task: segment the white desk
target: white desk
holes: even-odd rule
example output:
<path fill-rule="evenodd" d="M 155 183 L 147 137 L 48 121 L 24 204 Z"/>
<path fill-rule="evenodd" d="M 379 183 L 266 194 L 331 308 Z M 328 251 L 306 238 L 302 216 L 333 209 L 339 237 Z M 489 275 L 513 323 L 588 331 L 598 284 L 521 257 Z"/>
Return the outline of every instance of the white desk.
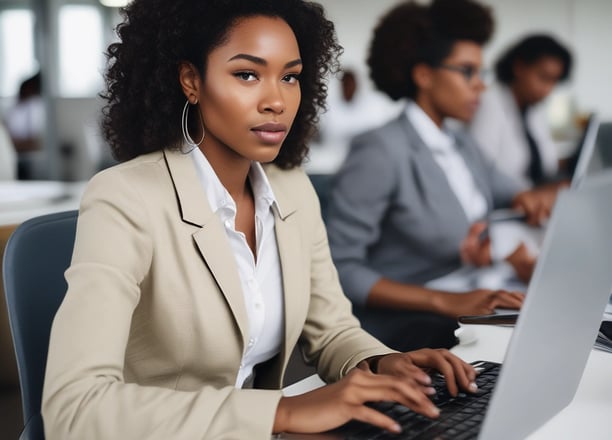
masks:
<path fill-rule="evenodd" d="M 348 145 L 342 145 L 322 144 L 312 143 L 311 146 L 308 157 L 305 161 L 303 166 L 306 172 L 310 174 L 334 174 L 341 166 L 348 152 Z"/>
<path fill-rule="evenodd" d="M 0 226 L 17 225 L 30 218 L 46 214 L 68 210 L 78 209 L 81 196 L 86 183 L 82 182 L 38 181 L 11 181 L 7 182 L 0 182 Z"/>
<path fill-rule="evenodd" d="M 31 218 L 42 215 L 57 212 L 78 209 L 85 182 L 31 181 L 0 181 L 0 360 L 0 385 L 9 386 L 17 386 L 18 382 L 17 372 L 12 341 L 10 333 L 4 293 L 2 285 L 2 260 L 6 244 L 10 236 L 18 225 Z"/>
<path fill-rule="evenodd" d="M 558 439 L 587 439 L 591 440 L 612 438 L 612 426 L 609 419 L 612 415 L 612 354 L 596 350 L 592 350 L 574 400 L 563 410 L 529 437 L 530 440 Z M 506 327 L 472 325 L 467 328 L 474 330 L 478 340 L 474 344 L 454 347 L 451 351 L 468 362 L 481 359 L 502 362 L 508 342 L 512 333 L 512 328 Z"/>
<path fill-rule="evenodd" d="M 592 349 L 585 371 L 574 400 L 563 410 L 552 419 L 527 438 L 531 440 L 572 440 L 579 439 L 600 440 L 612 438 L 612 424 L 609 420 L 612 416 L 612 354 Z M 509 327 L 503 327 L 480 325 L 465 326 L 469 331 L 473 331 L 477 339 L 473 344 L 456 346 L 451 351 L 468 362 L 476 360 L 485 360 L 502 362 L 513 329 Z M 293 395 L 302 393 L 322 385 L 321 379 L 316 376 L 312 376 L 284 389 L 285 395 Z"/>

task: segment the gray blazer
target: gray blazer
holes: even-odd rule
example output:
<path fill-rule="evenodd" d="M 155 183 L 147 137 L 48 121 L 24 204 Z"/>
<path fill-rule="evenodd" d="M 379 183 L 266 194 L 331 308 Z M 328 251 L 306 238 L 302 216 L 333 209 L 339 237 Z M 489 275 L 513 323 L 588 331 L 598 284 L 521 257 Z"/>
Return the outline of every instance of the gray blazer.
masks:
<path fill-rule="evenodd" d="M 403 112 L 398 118 L 377 129 L 364 133 L 353 140 L 347 159 L 339 171 L 331 192 L 327 226 L 332 254 L 345 292 L 354 303 L 363 305 L 373 285 L 382 277 L 405 283 L 422 284 L 457 269 L 460 265 L 459 247 L 470 226 L 464 211 L 449 184 L 444 173 Z M 457 147 L 487 201 L 488 209 L 507 206 L 520 188 L 517 183 L 501 172 L 483 157 L 472 139 L 463 130 L 455 133 Z"/>

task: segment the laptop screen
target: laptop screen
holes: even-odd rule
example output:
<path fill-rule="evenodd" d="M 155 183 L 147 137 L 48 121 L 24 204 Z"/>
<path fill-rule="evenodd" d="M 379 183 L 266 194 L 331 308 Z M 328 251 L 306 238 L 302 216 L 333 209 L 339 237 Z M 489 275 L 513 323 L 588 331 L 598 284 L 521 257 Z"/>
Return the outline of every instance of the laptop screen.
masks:
<path fill-rule="evenodd" d="M 593 159 L 597 156 L 596 151 L 596 146 L 600 122 L 599 118 L 596 113 L 591 113 L 584 132 L 575 154 L 570 160 L 568 166 L 572 176 L 571 185 L 574 188 L 579 187 L 586 175 L 592 168 Z"/>

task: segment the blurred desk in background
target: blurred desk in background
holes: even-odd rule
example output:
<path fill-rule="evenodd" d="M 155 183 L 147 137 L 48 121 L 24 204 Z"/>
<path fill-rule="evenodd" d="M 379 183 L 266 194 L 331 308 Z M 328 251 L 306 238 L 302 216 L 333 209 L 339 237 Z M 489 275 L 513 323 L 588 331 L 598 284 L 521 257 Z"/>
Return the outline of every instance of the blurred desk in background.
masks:
<path fill-rule="evenodd" d="M 30 181 L 1 181 L 0 186 L 0 262 L 2 262 L 5 247 L 10 236 L 17 226 L 27 220 L 34 217 L 55 212 L 78 209 L 80 201 L 86 182 Z M 0 387 L 18 387 L 17 369 L 9 325 L 3 285 L 2 266 L 0 263 Z"/>
<path fill-rule="evenodd" d="M 343 163 L 345 159 L 349 149 L 348 145 L 321 144 L 313 142 L 310 146 L 309 154 L 303 165 L 304 170 L 309 174 L 327 174 L 334 175 Z"/>
<path fill-rule="evenodd" d="M 34 181 L 9 181 L 0 183 L 0 228 L 6 226 L 17 225 L 28 219 L 41 215 L 67 210 L 78 209 L 80 199 L 87 182 Z"/>

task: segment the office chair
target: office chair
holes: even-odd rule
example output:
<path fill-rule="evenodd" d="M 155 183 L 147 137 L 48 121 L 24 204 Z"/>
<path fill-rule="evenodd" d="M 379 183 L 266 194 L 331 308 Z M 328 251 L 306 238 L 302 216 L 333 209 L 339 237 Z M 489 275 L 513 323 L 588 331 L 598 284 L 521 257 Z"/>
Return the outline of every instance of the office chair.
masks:
<path fill-rule="evenodd" d="M 19 226 L 10 237 L 6 247 L 3 263 L 5 292 L 10 324 L 17 360 L 24 418 L 24 429 L 19 440 L 45 440 L 41 412 L 41 401 L 51 325 L 56 312 L 68 288 L 63 274 L 70 264 L 73 248 L 78 214 L 76 210 L 45 215 L 28 220 Z"/>
<path fill-rule="evenodd" d="M 326 220 L 329 199 L 334 176 L 333 174 L 307 174 L 311 181 L 319 199 L 321 208 L 321 214 L 324 221 Z"/>

